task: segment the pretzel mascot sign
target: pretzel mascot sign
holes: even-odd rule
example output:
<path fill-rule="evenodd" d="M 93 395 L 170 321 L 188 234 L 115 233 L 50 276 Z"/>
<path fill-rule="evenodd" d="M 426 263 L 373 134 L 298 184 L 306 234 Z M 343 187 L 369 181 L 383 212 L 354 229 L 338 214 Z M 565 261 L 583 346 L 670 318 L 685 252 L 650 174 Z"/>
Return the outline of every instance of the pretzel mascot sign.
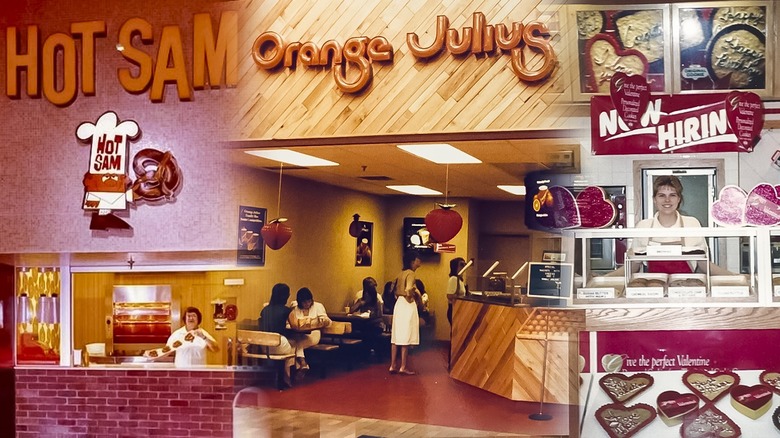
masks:
<path fill-rule="evenodd" d="M 83 181 L 85 192 L 82 208 L 93 212 L 90 229 L 95 230 L 122 229 L 132 229 L 130 225 L 122 219 L 114 215 L 114 211 L 126 210 L 128 203 L 144 200 L 152 202 L 174 199 L 181 182 L 181 172 L 172 153 L 149 149 L 142 150 L 133 158 L 133 169 L 137 178 L 133 181 L 127 174 L 129 149 L 128 142 L 139 137 L 140 131 L 137 123 L 131 120 L 119 122 L 117 115 L 110 110 L 101 115 L 96 123 L 86 122 L 79 124 L 76 133 L 77 138 L 83 142 L 92 144 L 88 171 L 85 175 Z"/>

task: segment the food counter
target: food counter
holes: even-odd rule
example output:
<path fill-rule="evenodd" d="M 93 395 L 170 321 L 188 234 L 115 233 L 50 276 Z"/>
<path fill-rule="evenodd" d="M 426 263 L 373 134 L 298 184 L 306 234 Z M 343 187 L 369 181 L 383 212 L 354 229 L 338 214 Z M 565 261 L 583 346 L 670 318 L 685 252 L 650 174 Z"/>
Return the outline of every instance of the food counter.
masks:
<path fill-rule="evenodd" d="M 542 395 L 545 402 L 576 405 L 578 396 L 577 382 L 578 366 L 577 332 L 584 328 L 584 311 L 564 308 L 544 307 L 530 307 L 526 305 L 505 305 L 462 297 L 454 299 L 451 344 L 450 377 L 509 399 L 519 401 L 541 401 Z"/>

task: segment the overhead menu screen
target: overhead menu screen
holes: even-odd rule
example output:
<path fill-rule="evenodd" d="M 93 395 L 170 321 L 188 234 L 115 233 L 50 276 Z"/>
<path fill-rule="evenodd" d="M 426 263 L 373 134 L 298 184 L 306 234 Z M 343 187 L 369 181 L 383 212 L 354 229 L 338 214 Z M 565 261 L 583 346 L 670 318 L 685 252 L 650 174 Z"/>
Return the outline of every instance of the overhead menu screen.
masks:
<path fill-rule="evenodd" d="M 564 263 L 541 263 L 533 262 L 529 263 L 528 284 L 528 296 L 532 297 L 556 299 L 570 299 L 573 287 L 573 265 Z"/>

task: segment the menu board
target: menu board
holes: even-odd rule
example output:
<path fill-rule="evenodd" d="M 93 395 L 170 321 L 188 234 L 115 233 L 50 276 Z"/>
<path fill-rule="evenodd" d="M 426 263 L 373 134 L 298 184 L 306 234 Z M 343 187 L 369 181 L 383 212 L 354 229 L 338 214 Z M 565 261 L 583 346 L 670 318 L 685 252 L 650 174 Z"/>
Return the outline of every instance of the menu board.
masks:
<path fill-rule="evenodd" d="M 531 297 L 555 299 L 568 299 L 571 297 L 573 284 L 573 265 L 564 263 L 543 263 L 533 262 L 529 263 L 528 286 L 528 296 Z"/>

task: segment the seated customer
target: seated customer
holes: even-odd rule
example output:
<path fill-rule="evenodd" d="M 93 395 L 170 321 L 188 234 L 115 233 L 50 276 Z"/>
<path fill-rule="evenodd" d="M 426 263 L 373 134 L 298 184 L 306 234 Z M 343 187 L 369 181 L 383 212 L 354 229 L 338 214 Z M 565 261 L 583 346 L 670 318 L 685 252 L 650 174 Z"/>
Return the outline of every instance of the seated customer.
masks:
<path fill-rule="evenodd" d="M 360 300 L 363 296 L 363 293 L 365 289 L 365 278 L 363 285 L 364 283 L 363 289 L 360 290 L 356 292 L 354 300 L 353 304 Z M 375 289 L 376 292 L 378 285 L 376 281 L 373 277 L 366 277 L 366 279 L 370 279 L 373 285 L 374 291 Z M 383 305 L 384 301 L 381 295 L 377 294 L 380 305 Z"/>
<path fill-rule="evenodd" d="M 383 314 L 388 315 L 392 315 L 393 311 L 397 298 L 393 290 L 393 281 L 389 281 L 385 283 L 384 288 L 382 295 L 383 299 Z"/>
<path fill-rule="evenodd" d="M 287 304 L 290 294 L 290 289 L 288 285 L 283 283 L 278 283 L 273 286 L 271 296 L 268 305 L 262 309 L 259 321 L 260 330 L 268 332 L 279 333 L 281 336 L 281 342 L 279 346 L 270 348 L 270 354 L 290 354 L 296 351 L 295 341 L 291 341 L 285 336 L 288 317 L 291 311 Z M 290 375 L 292 366 L 295 362 L 292 357 L 286 361 L 284 369 L 284 381 L 288 386 L 292 386 Z"/>
<path fill-rule="evenodd" d="M 368 312 L 370 318 L 374 321 L 371 326 L 366 328 L 375 334 L 381 333 L 384 329 L 382 318 L 382 305 L 379 301 L 379 295 L 376 289 L 377 282 L 371 277 L 366 277 L 363 281 L 363 292 L 361 298 L 350 307 L 350 313 L 354 313 L 363 314 Z"/>
<path fill-rule="evenodd" d="M 311 331 L 306 333 L 300 333 L 293 335 L 296 345 L 296 356 L 297 368 L 300 370 L 308 370 L 309 366 L 306 362 L 304 354 L 304 349 L 319 343 L 321 337 L 321 333 L 318 329 L 330 325 L 331 321 L 326 312 L 324 307 L 321 303 L 313 301 L 313 293 L 305 287 L 298 290 L 296 297 L 297 305 L 293 307 L 288 317 L 288 321 L 292 330 Z"/>

